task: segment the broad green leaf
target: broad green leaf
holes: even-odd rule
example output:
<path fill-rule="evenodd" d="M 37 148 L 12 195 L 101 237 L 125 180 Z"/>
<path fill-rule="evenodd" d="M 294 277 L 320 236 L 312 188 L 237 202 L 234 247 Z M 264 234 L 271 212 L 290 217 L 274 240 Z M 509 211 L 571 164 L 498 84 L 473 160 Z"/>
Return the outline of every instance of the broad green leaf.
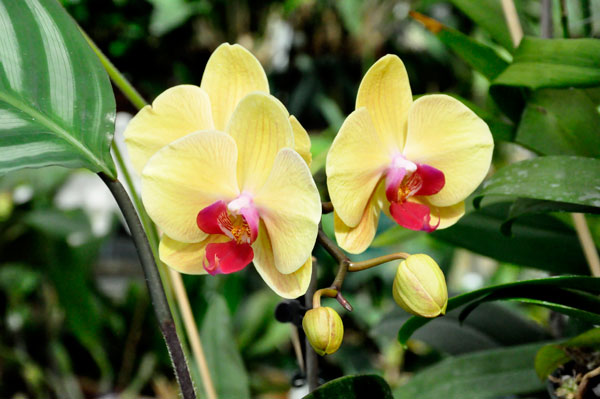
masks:
<path fill-rule="evenodd" d="M 493 48 L 477 41 L 466 35 L 418 12 L 411 12 L 410 15 L 415 19 L 420 22 L 431 32 L 437 36 L 439 40 L 451 49 L 474 69 L 490 80 L 492 80 L 502 72 L 509 64 L 507 61 L 500 57 Z"/>
<path fill-rule="evenodd" d="M 597 348 L 600 344 L 600 328 L 594 328 L 583 333 L 565 342 L 558 344 L 550 344 L 546 345 L 539 350 L 536 356 L 535 363 L 536 372 L 541 379 L 545 379 L 550 374 L 557 368 L 571 360 L 564 348 L 583 347 Z"/>
<path fill-rule="evenodd" d="M 494 0 L 480 0 L 476 1 L 468 0 L 451 0 L 451 3 L 459 9 L 479 26 L 490 34 L 490 36 L 506 49 L 512 52 L 514 48 L 512 41 L 504 16 L 500 1 Z M 528 32 L 528 26 L 523 19 L 520 21 L 523 26 L 527 35 Z M 519 11 L 521 5 L 517 1 L 516 4 Z M 518 14 L 523 16 L 523 13 Z"/>
<path fill-rule="evenodd" d="M 223 398 L 237 398 L 241 399 L 250 398 L 249 381 L 234 335 L 229 310 L 223 297 L 217 294 L 211 297 L 209 307 L 203 321 L 200 333 L 206 358 L 218 397 Z"/>
<path fill-rule="evenodd" d="M 527 292 L 540 286 L 545 287 L 559 287 L 564 289 L 579 290 L 591 294 L 600 294 L 600 278 L 580 276 L 560 276 L 548 278 L 523 281 L 505 284 L 496 285 L 487 287 L 450 298 L 448 302 L 447 310 L 448 312 L 478 300 L 488 295 L 497 291 L 508 290 L 516 297 L 518 293 L 522 293 L 521 298 L 527 298 Z M 404 345 L 415 331 L 432 320 L 416 316 L 410 318 L 402 327 L 398 334 L 398 340 Z"/>
<path fill-rule="evenodd" d="M 573 229 L 551 216 L 547 215 L 526 215 L 514 221 L 512 225 L 512 234 L 509 238 L 501 232 L 501 226 L 509 217 L 510 203 L 497 203 L 469 213 L 465 216 L 455 225 L 450 228 L 433 232 L 431 236 L 440 240 L 504 262 L 546 270 L 556 273 L 565 273 L 588 274 L 587 264 L 582 252 L 580 244 Z"/>
<path fill-rule="evenodd" d="M 493 85 L 521 86 L 535 89 L 551 87 L 555 88 L 574 87 L 591 87 L 600 85 L 600 42 L 596 39 L 543 39 L 531 37 L 524 37 L 514 55 L 513 62 L 494 80 Z"/>
<path fill-rule="evenodd" d="M 508 219 L 501 226 L 501 230 L 504 235 L 510 236 L 511 234 L 512 225 L 516 218 L 526 214 L 556 212 L 568 212 L 591 213 L 600 213 L 600 208 L 582 205 L 561 202 L 523 198 L 517 198 L 510 208 Z"/>
<path fill-rule="evenodd" d="M 114 130 L 115 102 L 108 77 L 97 58 L 82 36 L 73 20 L 55 0 L 0 1 L 0 174 L 23 168 L 56 165 L 71 167 L 83 167 L 115 177 L 116 171 L 109 150 Z"/>
<path fill-rule="evenodd" d="M 493 195 L 504 196 L 513 196 L 543 200 L 555 201 L 595 207 L 600 207 L 600 159 L 571 156 L 547 156 L 527 160 L 506 166 L 497 171 L 489 181 L 485 183 L 483 189 L 475 200 L 477 205 L 483 196 Z"/>
<path fill-rule="evenodd" d="M 533 369 L 534 357 L 541 344 L 530 344 L 503 349 L 498 349 L 479 352 L 458 357 L 451 357 L 417 374 L 406 384 L 401 386 L 394 390 L 394 398 L 399 399 L 482 399 L 502 397 L 536 392 L 544 389 L 544 385 L 537 377 Z"/>
<path fill-rule="evenodd" d="M 600 89 L 542 89 L 535 92 L 528 101 L 517 130 L 516 141 L 537 152 L 546 155 L 577 155 L 589 157 L 600 157 L 600 114 L 598 110 L 600 103 Z"/>
<path fill-rule="evenodd" d="M 392 393 L 389 386 L 382 377 L 375 375 L 355 375 L 342 377 L 331 381 L 323 385 L 302 399 L 369 399 L 373 398 L 384 399 L 393 399 Z"/>

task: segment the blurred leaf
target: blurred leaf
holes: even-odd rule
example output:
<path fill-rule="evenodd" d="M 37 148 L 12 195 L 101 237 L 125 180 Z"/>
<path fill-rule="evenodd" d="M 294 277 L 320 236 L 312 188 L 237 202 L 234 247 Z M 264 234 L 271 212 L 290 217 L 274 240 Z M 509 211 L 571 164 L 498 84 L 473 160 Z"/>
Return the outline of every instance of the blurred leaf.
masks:
<path fill-rule="evenodd" d="M 156 36 L 161 36 L 183 24 L 188 18 L 195 14 L 203 14 L 210 11 L 210 3 L 203 1 L 191 3 L 185 0 L 148 0 L 153 6 L 152 13 L 150 19 L 150 24 L 149 29 L 152 34 Z"/>
<path fill-rule="evenodd" d="M 87 241 L 93 237 L 89 219 L 83 210 L 62 211 L 52 208 L 44 208 L 31 211 L 24 218 L 24 222 L 31 227 L 49 236 L 58 238 L 75 240 L 79 244 Z"/>
<path fill-rule="evenodd" d="M 529 100 L 522 116 L 517 132 L 516 141 L 544 155 L 577 155 L 591 157 L 600 157 L 600 114 L 598 110 L 600 89 L 543 89 L 535 92 Z"/>
<path fill-rule="evenodd" d="M 218 397 L 239 399 L 250 398 L 249 383 L 247 374 L 234 337 L 229 310 L 223 297 L 217 294 L 211 297 L 209 307 L 202 323 L 201 332 L 201 337 L 208 365 Z"/>
<path fill-rule="evenodd" d="M 593 39 L 543 39 L 531 37 L 524 37 L 514 55 L 513 62 L 493 81 L 493 85 L 521 86 L 535 89 L 551 87 L 556 88 L 573 87 L 590 87 L 600 85 L 600 41 Z M 501 19 L 502 14 L 498 14 Z"/>
<path fill-rule="evenodd" d="M 7 263 L 0 266 L 0 286 L 5 292 L 9 293 L 9 297 L 12 299 L 19 300 L 34 291 L 39 285 L 41 279 L 39 272 L 33 270 L 27 265 L 15 263 Z"/>
<path fill-rule="evenodd" d="M 489 195 L 513 196 L 569 203 L 600 208 L 600 160 L 596 159 L 572 156 L 546 156 L 523 161 L 506 166 L 498 170 L 484 186 L 478 197 L 473 201 L 476 205 L 480 202 L 482 197 Z"/>
<path fill-rule="evenodd" d="M 447 229 L 439 230 L 430 235 L 435 238 L 443 241 L 495 259 L 499 261 L 546 270 L 556 273 L 588 274 L 588 268 L 576 235 L 573 229 L 551 216 L 547 215 L 526 215 L 514 221 L 512 225 L 512 236 L 508 237 L 501 232 L 501 226 L 509 217 L 509 211 L 510 203 L 497 203 L 469 213 L 465 216 L 455 225 Z"/>
<path fill-rule="evenodd" d="M 508 62 L 499 56 L 494 49 L 473 39 L 470 37 L 456 30 L 446 26 L 434 19 L 426 16 L 417 12 L 411 11 L 410 15 L 415 19 L 420 22 L 431 32 L 437 36 L 439 40 L 455 52 L 461 58 L 477 71 L 490 80 L 492 80 L 502 72 L 509 64 Z"/>
<path fill-rule="evenodd" d="M 559 276 L 542 279 L 529 280 L 505 284 L 496 285 L 487 287 L 450 298 L 448 302 L 447 311 L 449 312 L 462 306 L 478 300 L 492 293 L 501 292 L 509 293 L 511 297 L 528 298 L 528 292 L 541 286 L 543 288 L 537 291 L 552 290 L 548 287 L 559 287 L 563 289 L 579 290 L 586 293 L 593 294 L 600 294 L 600 278 L 580 276 Z M 398 340 L 405 345 L 407 341 L 415 331 L 432 320 L 416 316 L 410 318 L 402 327 L 398 334 Z"/>
<path fill-rule="evenodd" d="M 583 347 L 594 348 L 600 346 L 600 328 L 593 328 L 565 342 L 558 344 L 550 344 L 546 345 L 539 350 L 536 356 L 535 363 L 536 372 L 541 379 L 544 379 L 560 366 L 571 360 L 570 356 L 566 352 L 565 348 Z"/>
<path fill-rule="evenodd" d="M 598 213 L 600 213 L 600 208 L 593 207 L 582 205 L 553 201 L 539 200 L 524 198 L 517 198 L 510 208 L 508 219 L 501 226 L 501 230 L 503 234 L 508 236 L 511 235 L 512 224 L 513 224 L 516 218 L 526 214 L 537 213 L 560 212 Z"/>
<path fill-rule="evenodd" d="M 384 399 L 393 399 L 392 393 L 388 384 L 382 377 L 375 375 L 356 375 L 352 376 L 347 376 L 336 379 L 324 384 L 302 399 L 369 399 L 373 398 Z"/>
<path fill-rule="evenodd" d="M 71 18 L 55 0 L 26 0 L 0 3 L 0 36 L 5 39 L 0 49 L 0 125 L 2 139 L 0 143 L 0 174 L 23 168 L 56 165 L 71 167 L 85 167 L 95 172 L 103 172 L 112 177 L 117 175 L 109 150 L 114 130 L 115 102 L 108 76 Z"/>
<path fill-rule="evenodd" d="M 535 360 L 535 369 L 536 373 L 540 379 L 544 379 L 560 366 L 568 362 L 570 358 L 558 345 L 550 344 L 541 348 L 536 355 Z"/>
<path fill-rule="evenodd" d="M 503 303 L 484 303 L 479 311 L 473 313 L 461 324 L 458 319 L 462 308 L 447 312 L 444 317 L 434 319 L 414 333 L 413 338 L 425 342 L 440 351 L 454 355 L 506 346 L 525 344 L 549 339 L 550 335 L 540 326 L 509 307 Z M 404 322 L 412 316 L 400 309 L 396 309 L 382 317 L 382 322 L 372 330 L 370 335 L 377 339 L 387 342 L 396 338 L 399 330 Z"/>
<path fill-rule="evenodd" d="M 459 9 L 483 29 L 487 31 L 491 36 L 495 40 L 506 49 L 511 52 L 513 51 L 513 46 L 511 37 L 505 21 L 503 11 L 500 2 L 495 0 L 479 0 L 475 2 L 470 0 L 451 0 L 451 3 Z"/>
<path fill-rule="evenodd" d="M 436 399 L 440 398 L 449 399 L 479 399 L 496 398 L 502 396 L 530 393 L 543 390 L 544 386 L 537 378 L 533 369 L 533 361 L 540 344 L 531 344 L 511 348 L 490 350 L 461 356 L 449 358 L 417 374 L 406 384 L 401 386 L 394 390 L 394 398 L 399 399 Z"/>
<path fill-rule="evenodd" d="M 420 235 L 420 232 L 412 230 L 407 229 L 401 226 L 395 225 L 376 236 L 371 245 L 371 247 L 377 248 L 392 245 L 396 245 L 401 243 L 412 239 Z"/>

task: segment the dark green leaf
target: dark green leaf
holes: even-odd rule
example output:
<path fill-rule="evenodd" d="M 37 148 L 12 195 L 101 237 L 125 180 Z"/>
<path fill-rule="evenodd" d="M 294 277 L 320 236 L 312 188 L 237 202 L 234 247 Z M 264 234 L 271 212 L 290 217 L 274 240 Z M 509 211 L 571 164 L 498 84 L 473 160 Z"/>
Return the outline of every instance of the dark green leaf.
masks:
<path fill-rule="evenodd" d="M 570 358 L 560 346 L 555 344 L 548 344 L 541 348 L 536 355 L 535 360 L 535 371 L 540 379 L 544 379 L 560 366 L 568 362 Z"/>
<path fill-rule="evenodd" d="M 216 294 L 211 297 L 209 307 L 202 323 L 201 336 L 207 361 L 218 397 L 225 398 L 250 398 L 248 377 L 234 336 L 229 310 L 223 297 Z"/>
<path fill-rule="evenodd" d="M 533 267 L 558 273 L 588 274 L 587 264 L 582 252 L 580 244 L 573 229 L 551 216 L 547 215 L 525 215 L 512 223 L 512 236 L 508 237 L 501 233 L 501 226 L 509 217 L 509 203 L 497 203 L 467 214 L 455 225 L 450 228 L 433 232 L 432 237 L 443 241 L 504 262 Z"/>
<path fill-rule="evenodd" d="M 537 213 L 560 212 L 598 213 L 600 213 L 600 208 L 593 207 L 582 205 L 553 201 L 539 200 L 524 198 L 517 198 L 510 208 L 508 218 L 510 218 L 501 225 L 501 230 L 504 235 L 510 236 L 512 225 L 516 218 L 526 214 Z"/>
<path fill-rule="evenodd" d="M 482 197 L 488 195 L 513 196 L 569 203 L 595 207 L 600 207 L 600 160 L 589 158 L 570 156 L 546 156 L 523 161 L 500 168 L 486 184 L 475 201 L 479 201 Z"/>
<path fill-rule="evenodd" d="M 450 298 L 448 302 L 447 311 L 449 312 L 462 306 L 478 300 L 490 294 L 500 290 L 510 290 L 514 297 L 519 296 L 523 298 L 527 298 L 527 292 L 540 286 L 545 288 L 550 287 L 559 287 L 565 289 L 579 290 L 591 294 L 600 294 L 600 278 L 580 276 L 558 276 L 549 278 L 523 281 L 487 287 Z M 416 330 L 432 320 L 419 317 L 411 317 L 402 327 L 398 334 L 398 340 L 405 345 L 407 341 Z M 521 296 L 516 294 L 521 292 Z"/>
<path fill-rule="evenodd" d="M 600 157 L 600 115 L 598 108 L 600 101 L 597 97 L 600 89 L 543 89 L 535 92 L 529 100 L 526 107 L 517 130 L 516 141 L 539 153 L 546 155 L 577 155 L 589 157 Z"/>
<path fill-rule="evenodd" d="M 458 357 L 451 357 L 430 368 L 416 375 L 406 384 L 401 386 L 394 390 L 394 398 L 399 399 L 440 399 L 482 399 L 502 397 L 512 395 L 530 393 L 542 390 L 544 387 L 537 377 L 533 369 L 534 357 L 541 344 L 531 344 L 504 349 L 498 349 L 479 352 Z"/>
<path fill-rule="evenodd" d="M 2 1 L 0 5 L 0 70 L 0 174 L 23 168 L 56 165 L 71 167 L 85 167 L 95 172 L 101 171 L 113 177 L 117 175 L 109 150 L 114 131 L 115 103 L 109 79 L 99 61 L 82 36 L 73 20 L 55 0 L 25 0 L 21 1 Z"/>
<path fill-rule="evenodd" d="M 493 85 L 520 86 L 535 89 L 544 88 L 591 87 L 600 85 L 600 41 L 593 39 L 543 39 L 531 37 L 524 37 L 514 55 L 513 62 L 494 80 Z"/>
<path fill-rule="evenodd" d="M 374 398 L 383 399 L 393 399 L 392 393 L 389 386 L 384 379 L 376 375 L 357 375 L 342 377 L 331 381 L 323 385 L 302 399 L 370 399 Z"/>

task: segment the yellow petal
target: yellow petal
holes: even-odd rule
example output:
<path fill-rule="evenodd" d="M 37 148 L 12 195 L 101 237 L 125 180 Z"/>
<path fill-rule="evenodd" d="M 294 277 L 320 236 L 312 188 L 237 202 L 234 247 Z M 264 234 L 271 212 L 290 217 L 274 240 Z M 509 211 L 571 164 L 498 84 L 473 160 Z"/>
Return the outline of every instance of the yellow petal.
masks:
<path fill-rule="evenodd" d="M 142 173 L 142 197 L 145 208 L 152 219 L 165 234 L 178 241 L 191 243 L 200 241 L 206 238 L 206 234 L 199 229 L 196 223 L 196 218 L 199 211 L 218 200 L 231 200 L 239 195 L 236 178 L 235 164 L 237 156 L 235 141 L 225 133 L 216 131 L 203 131 L 188 135 L 162 148 L 148 162 Z"/>
<path fill-rule="evenodd" d="M 214 128 L 211 112 L 210 101 L 206 92 L 198 87 L 190 85 L 181 85 L 170 88 L 158 96 L 151 105 L 144 106 L 129 123 L 124 133 L 128 151 L 135 170 L 140 174 L 147 161 L 154 153 L 167 144 L 192 132 L 203 130 L 210 130 Z"/>
<path fill-rule="evenodd" d="M 450 206 L 462 201 L 476 189 L 487 173 L 491 162 L 493 147 L 493 139 L 487 124 L 467 107 L 454 98 L 444 95 L 428 95 L 417 99 L 409 111 L 408 132 L 404 152 L 404 156 L 413 162 L 423 163 L 434 167 L 442 171 L 445 177 L 445 187 L 438 193 L 427 198 L 431 204 L 441 207 Z"/>
<path fill-rule="evenodd" d="M 314 246 L 321 217 L 321 205 L 319 193 L 305 162 L 296 152 L 290 149 L 282 149 L 277 156 L 273 165 L 272 171 L 264 186 L 255 195 L 254 202 L 265 225 L 272 245 L 274 264 L 278 271 L 285 274 L 292 273 L 299 269 L 310 255 Z"/>
<path fill-rule="evenodd" d="M 259 234 L 253 246 L 255 256 L 253 262 L 257 271 L 269 287 L 276 293 L 282 297 L 291 299 L 299 297 L 305 293 L 310 282 L 312 271 L 312 256 L 310 256 L 299 269 L 292 273 L 288 274 L 283 274 L 276 269 L 270 239 L 267 231 L 263 223 L 260 223 Z"/>
<path fill-rule="evenodd" d="M 358 225 L 352 228 L 344 224 L 335 211 L 334 214 L 334 228 L 336 240 L 340 247 L 350 253 L 357 254 L 361 253 L 369 247 L 376 233 L 381 210 L 384 205 L 385 194 L 383 181 L 379 185 L 369 202 Z"/>
<path fill-rule="evenodd" d="M 349 227 L 356 227 L 361 219 L 367 204 L 378 182 L 392 158 L 392 154 L 386 146 L 382 143 L 377 134 L 369 113 L 366 108 L 360 108 L 349 115 L 344 122 L 332 144 L 327 156 L 326 164 L 327 184 L 330 197 L 340 219 Z"/>
<path fill-rule="evenodd" d="M 208 274 L 203 266 L 205 258 L 205 252 L 206 246 L 210 243 L 226 242 L 231 239 L 223 235 L 210 235 L 203 241 L 196 243 L 185 243 L 174 240 L 164 234 L 161 238 L 159 246 L 159 255 L 162 262 L 181 273 L 190 274 Z"/>
<path fill-rule="evenodd" d="M 312 155 L 310 151 L 311 147 L 311 143 L 310 138 L 307 132 L 295 117 L 293 115 L 288 118 L 292 127 L 294 138 L 294 150 L 299 153 L 302 158 L 304 159 L 308 166 L 310 166 L 312 159 Z"/>
<path fill-rule="evenodd" d="M 386 148 L 396 148 L 400 151 L 403 147 L 406 129 L 406 122 L 409 108 L 412 103 L 412 95 L 407 73 L 402 61 L 396 55 L 386 55 L 378 60 L 367 72 L 362 80 L 357 95 L 356 108 L 366 107 L 371 115 L 375 126 L 380 137 Z"/>
<path fill-rule="evenodd" d="M 238 151 L 237 176 L 240 188 L 253 193 L 263 185 L 269 175 L 275 159 L 279 150 L 285 147 L 294 148 L 294 138 L 287 111 L 279 101 L 267 94 L 255 92 L 243 98 L 233 114 L 226 130 L 236 140 Z"/>
<path fill-rule="evenodd" d="M 442 229 L 447 228 L 453 225 L 464 215 L 465 211 L 465 205 L 464 200 L 458 203 L 450 206 L 442 207 L 437 207 L 429 204 L 431 211 L 431 225 L 436 225 L 439 219 L 441 221 L 437 229 Z"/>
<path fill-rule="evenodd" d="M 225 42 L 214 51 L 208 61 L 204 71 L 200 87 L 207 92 L 211 102 L 213 119 L 217 130 L 223 131 L 239 101 L 249 93 L 254 91 L 269 92 L 268 80 L 264 71 L 258 60 L 245 48 L 237 44 L 231 45 Z"/>

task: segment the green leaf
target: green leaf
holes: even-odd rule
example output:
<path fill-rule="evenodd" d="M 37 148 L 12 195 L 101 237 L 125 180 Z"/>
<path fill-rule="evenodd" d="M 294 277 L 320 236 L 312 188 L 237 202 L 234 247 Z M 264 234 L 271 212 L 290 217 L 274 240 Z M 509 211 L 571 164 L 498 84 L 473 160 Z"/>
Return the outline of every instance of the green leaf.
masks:
<path fill-rule="evenodd" d="M 545 379 L 556 369 L 570 360 L 569 356 L 561 349 L 559 345 L 553 344 L 549 344 L 541 348 L 536 355 L 535 360 L 535 369 L 536 373 L 541 380 Z"/>
<path fill-rule="evenodd" d="M 420 13 L 412 12 L 409 14 L 415 19 L 420 22 L 431 32 L 437 36 L 439 40 L 452 50 L 461 58 L 474 69 L 490 80 L 492 80 L 502 72 L 509 64 L 507 61 L 500 57 L 496 51 L 491 47 L 479 42 L 464 34 Z"/>
<path fill-rule="evenodd" d="M 514 55 L 513 62 L 494 80 L 493 85 L 520 86 L 536 89 L 542 88 L 591 87 L 600 85 L 600 42 L 596 39 L 543 39 L 531 37 L 524 37 Z"/>
<path fill-rule="evenodd" d="M 440 399 L 484 399 L 536 392 L 541 390 L 545 387 L 538 379 L 533 369 L 534 357 L 541 344 L 531 344 L 503 349 L 483 351 L 458 357 L 451 357 L 417 374 L 406 384 L 401 386 L 394 390 L 394 398 L 399 399 Z"/>
<path fill-rule="evenodd" d="M 476 205 L 480 202 L 482 197 L 490 195 L 512 196 L 569 203 L 594 207 L 600 207 L 600 160 L 596 159 L 572 156 L 547 156 L 527 160 L 506 166 L 497 171 L 489 181 L 485 183 L 483 189 L 475 200 Z"/>
<path fill-rule="evenodd" d="M 509 237 L 501 233 L 501 226 L 509 217 L 510 203 L 503 202 L 491 205 L 469 213 L 465 216 L 455 225 L 447 229 L 439 230 L 430 235 L 435 238 L 450 244 L 467 249 L 503 262 L 532 267 L 557 273 L 565 273 L 588 274 L 588 269 L 586 261 L 582 253 L 580 244 L 573 229 L 551 216 L 547 215 L 526 215 L 514 221 L 511 227 L 513 235 Z"/>
<path fill-rule="evenodd" d="M 589 157 L 600 157 L 600 114 L 597 109 L 600 104 L 600 89 L 543 89 L 535 92 L 528 101 L 517 130 L 516 141 L 539 153 L 546 155 L 577 155 Z"/>
<path fill-rule="evenodd" d="M 593 207 L 582 205 L 553 201 L 539 200 L 524 198 L 517 198 L 510 208 L 508 219 L 501 226 L 501 230 L 504 235 L 510 236 L 511 234 L 512 225 L 516 218 L 526 214 L 556 212 L 568 212 L 591 213 L 600 213 L 600 208 Z"/>
<path fill-rule="evenodd" d="M 117 175 L 109 150 L 114 131 L 115 101 L 107 74 L 79 31 L 73 20 L 55 0 L 25 0 L 0 2 L 0 61 L 0 174 L 23 168 L 59 165 L 73 168 L 84 167 L 96 172 L 103 172 L 112 177 Z"/>
<path fill-rule="evenodd" d="M 206 358 L 218 397 L 223 398 L 250 398 L 249 383 L 248 377 L 234 337 L 230 314 L 226 302 L 222 296 L 216 294 L 210 298 L 210 305 L 204 318 L 200 333 Z"/>
<path fill-rule="evenodd" d="M 375 375 L 355 375 L 342 377 L 331 381 L 321 386 L 317 389 L 302 399 L 369 399 L 373 398 L 388 399 L 393 399 L 392 393 L 389 386 L 382 377 Z"/>
<path fill-rule="evenodd" d="M 491 286 L 487 287 L 450 298 L 448 302 L 447 313 L 462 306 L 478 300 L 488 295 L 497 291 L 506 290 L 514 297 L 519 293 L 522 298 L 527 298 L 527 292 L 539 286 L 546 288 L 551 287 L 559 287 L 565 289 L 579 290 L 591 294 L 600 294 L 600 278 L 581 276 L 559 276 L 550 278 L 530 280 Z M 402 327 L 398 334 L 398 340 L 405 345 L 408 340 L 415 331 L 432 320 L 420 317 L 411 317 Z"/>

